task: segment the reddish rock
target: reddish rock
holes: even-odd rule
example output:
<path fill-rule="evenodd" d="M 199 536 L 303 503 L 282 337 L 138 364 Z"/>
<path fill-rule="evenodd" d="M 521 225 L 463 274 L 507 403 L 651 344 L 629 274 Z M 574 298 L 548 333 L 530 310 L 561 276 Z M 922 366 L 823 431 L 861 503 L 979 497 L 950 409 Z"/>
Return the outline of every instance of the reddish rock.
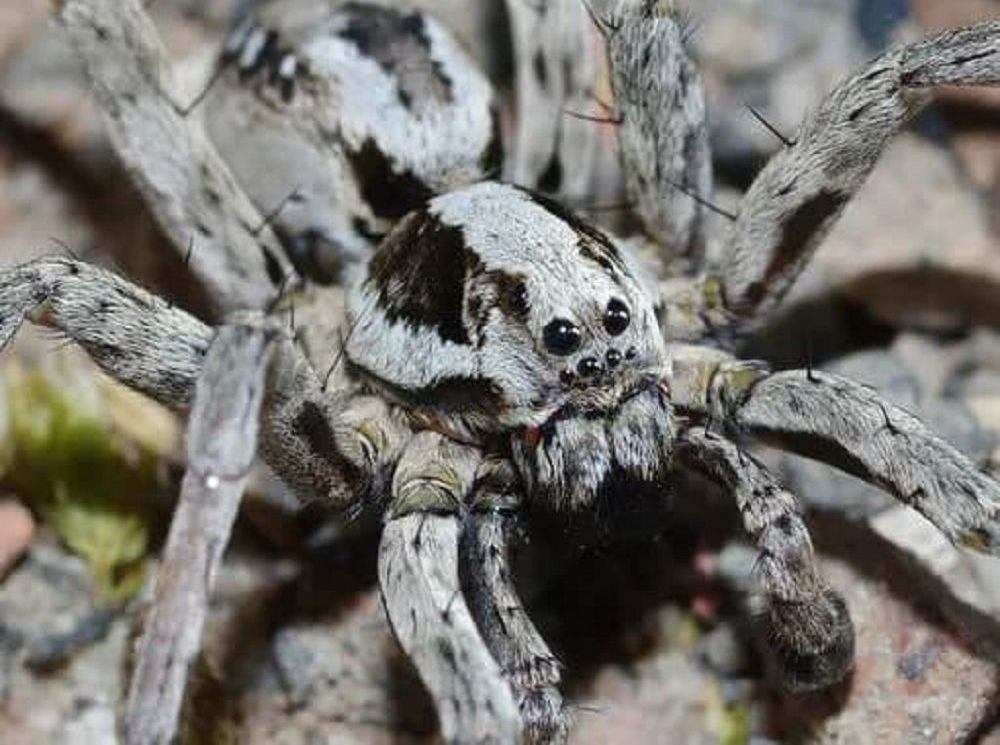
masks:
<path fill-rule="evenodd" d="M 14 500 L 2 500 L 0 504 L 0 579 L 4 578 L 25 553 L 30 545 L 35 529 L 35 523 L 32 515 L 24 506 Z"/>
<path fill-rule="evenodd" d="M 859 527 L 851 527 L 836 519 L 823 518 L 813 532 L 819 545 L 827 544 L 839 558 L 823 558 L 824 571 L 831 584 L 843 593 L 854 620 L 856 635 L 856 668 L 850 681 L 828 693 L 776 698 L 771 708 L 770 735 L 795 742 L 805 738 L 811 743 L 869 743 L 873 745 L 912 745 L 966 742 L 995 711 L 998 698 L 996 658 L 987 645 L 998 637 L 996 620 L 957 601 L 931 574 L 897 547 Z"/>

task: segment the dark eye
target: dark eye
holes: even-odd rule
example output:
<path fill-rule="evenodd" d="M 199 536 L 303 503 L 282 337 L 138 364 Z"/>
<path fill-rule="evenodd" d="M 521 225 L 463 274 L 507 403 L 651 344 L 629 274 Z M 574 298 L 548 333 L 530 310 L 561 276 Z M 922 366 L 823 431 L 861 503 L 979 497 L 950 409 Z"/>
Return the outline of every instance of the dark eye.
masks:
<path fill-rule="evenodd" d="M 608 333 L 614 336 L 619 335 L 625 331 L 629 325 L 630 321 L 630 314 L 628 308 L 624 303 L 617 299 L 612 299 L 608 304 L 604 318 L 604 326 Z"/>
<path fill-rule="evenodd" d="M 546 325 L 543 332 L 543 339 L 545 347 L 550 353 L 561 356 L 565 356 L 571 354 L 579 348 L 581 340 L 581 333 L 579 328 L 571 322 L 565 319 L 555 319 Z"/>

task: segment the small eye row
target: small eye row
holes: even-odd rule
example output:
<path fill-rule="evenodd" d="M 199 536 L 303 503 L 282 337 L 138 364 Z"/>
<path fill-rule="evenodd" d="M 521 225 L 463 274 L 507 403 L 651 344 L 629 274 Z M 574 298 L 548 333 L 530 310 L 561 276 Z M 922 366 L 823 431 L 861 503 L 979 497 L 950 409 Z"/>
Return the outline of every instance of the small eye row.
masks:
<path fill-rule="evenodd" d="M 563 384 L 568 386 L 574 384 L 578 378 L 592 378 L 606 372 L 610 372 L 617 368 L 623 360 L 633 360 L 638 354 L 636 347 L 631 347 L 623 354 L 619 350 L 612 348 L 605 353 L 604 365 L 595 357 L 584 357 L 579 361 L 575 370 L 564 370 L 559 374 Z"/>
<path fill-rule="evenodd" d="M 549 322 L 543 329 L 543 342 L 547 351 L 552 354 L 559 356 L 567 356 L 577 351 L 582 343 L 582 333 L 579 327 L 567 319 L 558 318 Z M 603 319 L 604 328 L 611 336 L 617 336 L 623 333 L 628 328 L 631 319 L 629 309 L 621 300 L 611 299 L 606 307 Z"/>

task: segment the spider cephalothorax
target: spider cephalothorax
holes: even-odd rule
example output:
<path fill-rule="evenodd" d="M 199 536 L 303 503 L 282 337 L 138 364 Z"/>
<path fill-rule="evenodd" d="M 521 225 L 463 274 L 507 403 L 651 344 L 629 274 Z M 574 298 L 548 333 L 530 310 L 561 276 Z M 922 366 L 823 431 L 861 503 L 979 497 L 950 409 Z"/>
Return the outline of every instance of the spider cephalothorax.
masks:
<path fill-rule="evenodd" d="M 888 52 L 839 86 L 754 181 L 725 235 L 710 234 L 711 169 L 702 89 L 674 3 L 622 0 L 604 17 L 574 0 L 507 3 L 516 59 L 520 130 L 504 169 L 516 186 L 488 181 L 501 151 L 491 86 L 440 24 L 393 1 L 281 0 L 278 14 L 240 25 L 225 46 L 218 85 L 206 102 L 215 145 L 166 98 L 159 47 L 138 0 L 63 0 L 59 12 L 95 86 L 116 146 L 193 277 L 218 295 L 217 329 L 107 272 L 70 259 L 41 260 L 0 273 L 0 345 L 27 319 L 61 329 L 116 378 L 176 408 L 189 410 L 188 467 L 125 707 L 128 745 L 172 741 L 205 616 L 207 596 L 257 451 L 299 497 L 346 509 L 365 504 L 386 509 L 379 554 L 379 583 L 388 619 L 436 702 L 444 737 L 453 743 L 551 743 L 567 736 L 557 665 L 518 597 L 508 557 L 517 518 L 539 504 L 557 518 L 599 510 L 600 499 L 626 500 L 639 491 L 665 502 L 682 498 L 676 473 L 707 478 L 732 495 L 759 555 L 754 564 L 769 659 L 784 682 L 796 689 L 821 689 L 845 678 L 852 666 L 853 634 L 845 604 L 821 577 L 796 499 L 741 444 L 753 436 L 855 473 L 919 511 L 956 544 L 1000 554 L 1000 485 L 913 417 L 859 384 L 815 370 L 772 372 L 762 363 L 736 359 L 733 340 L 751 331 L 780 300 L 893 134 L 918 108 L 913 92 L 937 84 L 1000 84 L 1000 22 L 988 22 Z M 563 111 L 590 101 L 599 76 L 592 56 L 595 27 L 608 54 L 625 179 L 641 234 L 636 242 L 614 238 L 536 190 L 585 194 L 596 137 Z M 629 245 L 655 243 L 663 276 L 647 276 Z"/>
<path fill-rule="evenodd" d="M 646 480 L 661 467 L 672 432 L 665 397 L 667 362 L 652 303 L 627 258 L 603 232 L 541 196 L 503 184 L 483 183 L 433 199 L 426 208 L 409 214 L 379 247 L 350 300 L 346 354 L 352 366 L 374 389 L 405 406 L 430 427 L 464 441 L 485 444 L 507 435 L 529 482 L 559 502 L 585 505 L 614 469 Z"/>

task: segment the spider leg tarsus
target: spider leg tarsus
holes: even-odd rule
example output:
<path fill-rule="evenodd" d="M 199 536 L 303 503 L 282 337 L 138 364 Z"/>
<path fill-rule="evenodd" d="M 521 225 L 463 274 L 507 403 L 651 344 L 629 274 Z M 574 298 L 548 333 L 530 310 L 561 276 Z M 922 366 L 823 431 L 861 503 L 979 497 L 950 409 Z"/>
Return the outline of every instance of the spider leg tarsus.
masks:
<path fill-rule="evenodd" d="M 744 454 L 739 446 L 722 438 L 705 438 L 696 430 L 686 430 L 678 441 L 677 454 L 683 465 L 712 479 L 734 495 L 747 532 L 756 543 L 758 553 L 752 569 L 767 602 L 767 612 L 761 616 L 765 630 L 763 636 L 769 654 L 765 657 L 783 684 L 796 692 L 826 688 L 844 679 L 853 665 L 854 633 L 848 612 L 840 595 L 828 587 L 820 574 L 811 542 L 794 496 L 780 486 L 762 464 Z"/>

